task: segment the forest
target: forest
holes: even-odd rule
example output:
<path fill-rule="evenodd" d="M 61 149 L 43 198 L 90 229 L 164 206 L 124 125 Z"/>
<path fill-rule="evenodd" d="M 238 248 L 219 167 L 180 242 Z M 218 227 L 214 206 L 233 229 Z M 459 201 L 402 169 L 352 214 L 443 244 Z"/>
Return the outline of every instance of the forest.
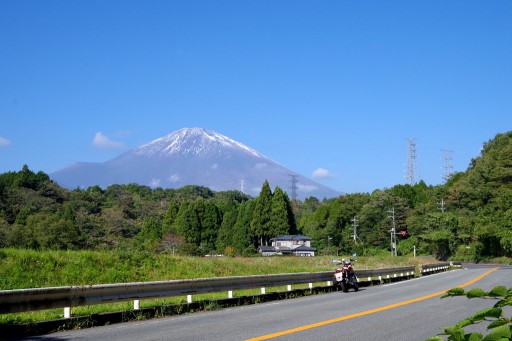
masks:
<path fill-rule="evenodd" d="M 320 254 L 355 253 L 362 255 L 389 254 L 391 249 L 390 230 L 394 227 L 397 234 L 397 255 L 433 255 L 439 259 L 479 260 L 487 258 L 512 257 L 512 132 L 506 132 L 483 144 L 480 155 L 471 161 L 466 171 L 455 173 L 442 185 L 432 186 L 420 181 L 413 185 L 401 184 L 367 193 L 353 193 L 330 199 L 310 197 L 303 200 L 291 201 L 285 191 L 277 186 L 273 190 L 267 181 L 263 182 L 259 196 L 251 197 L 239 191 L 214 192 L 208 188 L 190 185 L 177 189 L 152 188 L 136 184 L 112 185 L 106 188 L 95 186 L 70 190 L 60 187 L 43 172 L 34 172 L 26 165 L 19 171 L 0 174 L 0 248 L 17 248 L 41 250 L 124 250 L 199 256 L 218 254 L 229 256 L 255 256 L 259 245 L 269 245 L 270 239 L 285 234 L 301 234 L 312 238 L 312 246 L 317 248 Z M 352 237 L 356 225 L 357 239 Z"/>

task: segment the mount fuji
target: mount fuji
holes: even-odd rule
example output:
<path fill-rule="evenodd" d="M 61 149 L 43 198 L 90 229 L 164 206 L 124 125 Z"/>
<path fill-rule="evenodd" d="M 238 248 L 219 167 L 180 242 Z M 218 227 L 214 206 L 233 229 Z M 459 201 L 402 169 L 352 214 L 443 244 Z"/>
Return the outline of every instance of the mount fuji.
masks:
<path fill-rule="evenodd" d="M 152 187 L 177 188 L 187 185 L 205 186 L 215 191 L 242 190 L 248 195 L 258 196 L 264 181 L 268 181 L 273 190 L 277 185 L 291 196 L 292 179 L 296 180 L 296 193 L 298 200 L 313 196 L 320 199 L 336 197 L 343 194 L 332 189 L 317 183 L 288 169 L 251 148 L 230 138 L 213 131 L 200 128 L 183 128 L 122 154 L 117 157 L 103 163 L 75 163 L 50 175 L 52 179 L 60 185 L 67 188 L 85 188 L 95 185 L 106 187 L 113 184 L 121 184 L 136 183 Z"/>

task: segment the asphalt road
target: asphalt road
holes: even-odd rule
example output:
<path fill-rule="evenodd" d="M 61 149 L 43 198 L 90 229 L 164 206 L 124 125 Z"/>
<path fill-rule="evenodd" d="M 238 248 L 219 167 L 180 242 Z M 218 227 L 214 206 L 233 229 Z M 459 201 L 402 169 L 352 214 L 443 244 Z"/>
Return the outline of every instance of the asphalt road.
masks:
<path fill-rule="evenodd" d="M 437 274 L 397 283 L 363 288 L 358 292 L 350 291 L 349 293 L 337 292 L 268 303 L 143 321 L 126 323 L 74 331 L 61 332 L 43 336 L 27 338 L 25 340 L 220 340 L 316 340 L 402 340 L 407 341 L 424 340 L 440 332 L 442 326 L 452 325 L 484 308 L 494 305 L 494 300 L 474 299 L 469 300 L 464 297 L 440 299 L 441 291 L 464 285 L 466 290 L 475 287 L 489 290 L 498 285 L 511 287 L 512 267 L 501 267 L 493 271 L 497 266 L 468 265 L 465 269 Z"/>

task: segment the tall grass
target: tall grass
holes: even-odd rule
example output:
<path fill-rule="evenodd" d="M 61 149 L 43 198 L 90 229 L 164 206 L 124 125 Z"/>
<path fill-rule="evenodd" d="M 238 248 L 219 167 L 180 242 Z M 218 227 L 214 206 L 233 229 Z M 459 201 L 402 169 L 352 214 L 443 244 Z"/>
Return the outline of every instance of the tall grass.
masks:
<path fill-rule="evenodd" d="M 218 277 L 305 272 L 332 271 L 335 267 L 332 261 L 333 257 L 326 256 L 316 257 L 252 257 L 248 258 L 212 257 L 189 257 L 131 252 L 63 251 L 43 251 L 8 249 L 0 249 L 0 290 L 46 287 L 118 283 Z M 355 269 L 367 269 L 414 265 L 420 262 L 433 263 L 433 259 L 378 256 L 376 257 L 360 257 L 354 265 Z M 23 323 L 63 318 L 63 309 L 51 309 L 42 311 L 0 315 L 0 323 Z M 113 311 L 127 310 L 131 308 L 132 301 L 72 308 L 74 316 Z M 165 304 L 183 303 L 187 297 L 172 297 L 161 299 L 150 299 L 141 301 L 141 308 Z M 214 293 L 194 296 L 194 300 L 204 297 L 213 298 L 225 298 L 227 293 Z M 235 293 L 235 296 L 258 293 L 259 289 L 250 289 Z M 275 289 L 268 288 L 269 292 Z"/>
<path fill-rule="evenodd" d="M 126 252 L 68 251 L 43 251 L 8 249 L 0 249 L 0 290 L 43 287 L 135 282 L 199 278 L 286 273 L 328 271 L 333 269 L 332 257 L 327 256 L 315 257 L 263 257 L 241 258 L 217 257 L 187 257 L 138 252 Z M 380 257 L 358 258 L 354 268 L 378 268 L 416 264 L 419 259 L 381 256 Z"/>

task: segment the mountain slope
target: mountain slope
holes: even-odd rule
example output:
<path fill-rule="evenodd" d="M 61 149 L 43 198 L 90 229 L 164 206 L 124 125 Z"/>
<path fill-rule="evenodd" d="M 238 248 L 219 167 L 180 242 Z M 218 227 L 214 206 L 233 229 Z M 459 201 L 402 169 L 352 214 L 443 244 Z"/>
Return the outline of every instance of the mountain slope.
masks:
<path fill-rule="evenodd" d="M 76 163 L 50 175 L 59 185 L 69 188 L 86 187 L 93 185 L 104 187 L 114 184 L 136 183 L 153 187 L 178 188 L 187 185 L 198 185 L 208 187 L 215 191 L 243 189 L 246 194 L 257 196 L 266 178 L 272 187 L 279 186 L 291 196 L 291 174 L 297 175 L 297 196 L 300 200 L 311 195 L 321 199 L 339 196 L 341 193 L 301 176 L 266 157 L 252 148 L 213 131 L 200 128 L 183 128 L 125 153 L 104 163 Z"/>

